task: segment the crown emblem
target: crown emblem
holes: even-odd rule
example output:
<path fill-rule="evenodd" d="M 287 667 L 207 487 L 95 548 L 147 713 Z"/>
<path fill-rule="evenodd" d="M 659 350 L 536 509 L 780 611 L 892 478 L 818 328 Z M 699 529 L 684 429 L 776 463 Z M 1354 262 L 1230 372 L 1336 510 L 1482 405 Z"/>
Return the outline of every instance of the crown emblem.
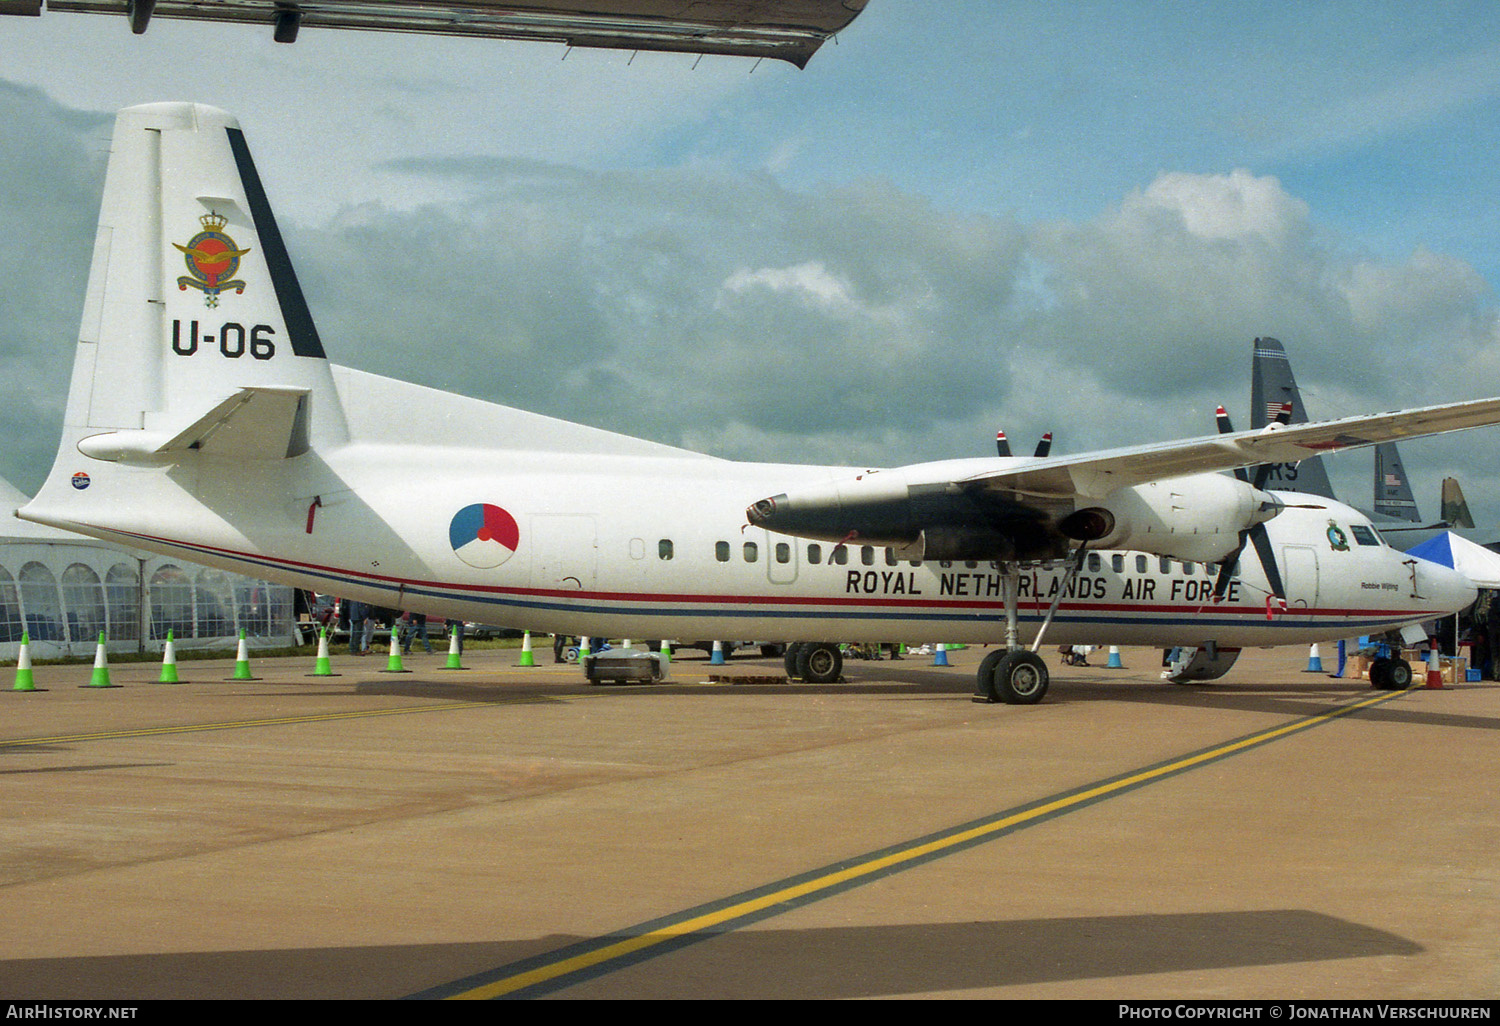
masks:
<path fill-rule="evenodd" d="M 227 223 L 228 218 L 213 211 L 209 213 L 199 218 L 204 230 L 214 232 L 222 231 Z"/>

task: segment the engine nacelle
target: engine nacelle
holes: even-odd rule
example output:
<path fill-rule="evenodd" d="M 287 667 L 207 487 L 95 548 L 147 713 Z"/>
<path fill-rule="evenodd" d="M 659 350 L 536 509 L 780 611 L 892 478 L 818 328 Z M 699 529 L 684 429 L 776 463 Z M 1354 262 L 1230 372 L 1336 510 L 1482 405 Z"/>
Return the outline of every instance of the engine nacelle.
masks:
<path fill-rule="evenodd" d="M 1240 533 L 1279 514 L 1284 507 L 1280 499 L 1232 476 L 1217 474 L 1203 474 L 1146 483 L 1116 490 L 1097 505 L 1077 510 L 1058 523 L 1063 533 L 1076 540 L 1089 541 L 1092 548 L 1137 550 L 1196 562 L 1220 562 L 1233 556 L 1240 548 Z"/>
<path fill-rule="evenodd" d="M 785 493 L 761 500 L 746 510 L 749 523 L 775 532 L 837 544 L 845 542 L 893 547 L 903 559 L 999 560 L 1056 558 L 1066 555 L 1068 543 L 1046 512 L 1002 494 L 953 483 L 968 470 L 955 462 L 927 475 L 907 468 L 866 473 L 802 487 L 790 495 Z"/>

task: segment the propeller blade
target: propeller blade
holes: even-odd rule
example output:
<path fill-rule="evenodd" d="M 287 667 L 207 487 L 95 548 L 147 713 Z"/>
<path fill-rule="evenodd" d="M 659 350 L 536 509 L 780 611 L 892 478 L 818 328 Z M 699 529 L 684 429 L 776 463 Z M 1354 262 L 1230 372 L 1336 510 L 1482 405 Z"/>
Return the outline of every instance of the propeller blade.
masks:
<path fill-rule="evenodd" d="M 999 456 L 1007 458 L 1013 456 L 1007 439 L 1003 431 L 997 431 L 996 436 L 996 444 Z"/>
<path fill-rule="evenodd" d="M 1247 539 L 1248 532 L 1242 530 L 1239 534 L 1239 546 L 1234 555 L 1222 563 L 1214 585 L 1213 596 L 1213 601 L 1217 603 L 1222 600 L 1232 579 L 1237 571 L 1242 553 Z"/>
<path fill-rule="evenodd" d="M 1254 468 L 1255 473 L 1251 483 L 1254 488 L 1263 490 L 1269 477 L 1276 465 L 1267 463 L 1259 465 Z"/>
<path fill-rule="evenodd" d="M 1038 458 L 1046 457 L 1050 452 L 1053 437 L 1051 432 L 1048 432 L 1043 435 L 1036 448 L 1034 455 Z"/>
<path fill-rule="evenodd" d="M 1285 606 L 1285 588 L 1276 562 L 1272 544 L 1264 524 L 1257 524 L 1248 532 L 1265 571 L 1270 591 Z"/>
<path fill-rule="evenodd" d="M 1216 408 L 1216 420 L 1219 434 L 1232 433 L 1233 429 L 1230 418 L 1224 407 L 1221 405 Z M 1243 482 L 1250 483 L 1250 476 L 1246 468 L 1241 467 L 1234 470 L 1235 477 Z M 1220 595 L 1220 591 L 1216 588 L 1216 598 Z"/>
<path fill-rule="evenodd" d="M 1269 592 L 1267 603 L 1267 614 L 1271 615 L 1273 598 L 1282 610 L 1286 608 L 1285 589 L 1274 554 L 1274 549 L 1264 524 L 1257 524 L 1247 530 L 1239 532 L 1240 544 L 1234 555 L 1222 564 L 1214 586 L 1213 598 L 1215 602 L 1221 601 L 1238 569 L 1247 542 L 1252 544 L 1260 560 L 1267 579 Z"/>

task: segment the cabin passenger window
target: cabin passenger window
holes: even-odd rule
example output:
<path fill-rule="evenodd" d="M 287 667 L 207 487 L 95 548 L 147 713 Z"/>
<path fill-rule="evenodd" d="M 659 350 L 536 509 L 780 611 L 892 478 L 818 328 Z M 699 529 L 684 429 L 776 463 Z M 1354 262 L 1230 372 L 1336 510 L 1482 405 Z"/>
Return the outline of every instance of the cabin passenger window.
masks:
<path fill-rule="evenodd" d="M 1095 552 L 1088 553 L 1087 565 L 1088 571 L 1096 573 L 1102 569 L 1102 560 L 1100 555 Z"/>
<path fill-rule="evenodd" d="M 861 546 L 861 563 L 866 566 L 874 565 L 875 561 L 875 552 L 873 546 Z"/>
<path fill-rule="evenodd" d="M 848 561 L 848 547 L 844 545 L 839 545 L 833 549 L 830 555 L 830 564 L 846 565 Z"/>
<path fill-rule="evenodd" d="M 720 541 L 716 543 L 715 549 L 716 559 L 721 562 L 727 562 L 730 557 L 730 544 L 726 541 Z"/>
<path fill-rule="evenodd" d="M 1125 559 L 1123 553 L 1114 553 L 1111 561 L 1113 573 L 1121 573 L 1124 571 L 1124 565 Z"/>
<path fill-rule="evenodd" d="M 1163 556 L 1159 560 L 1159 569 L 1162 574 L 1171 574 L 1171 561 L 1169 557 Z"/>
<path fill-rule="evenodd" d="M 816 544 L 808 544 L 807 557 L 809 564 L 819 564 L 822 560 L 821 546 Z"/>
<path fill-rule="evenodd" d="M 661 539 L 658 544 L 658 551 L 659 559 L 664 560 L 673 560 L 674 550 L 673 542 L 669 539 Z"/>
<path fill-rule="evenodd" d="M 750 563 L 758 562 L 758 545 L 754 542 L 746 542 L 743 547 L 743 554 L 745 562 Z"/>
<path fill-rule="evenodd" d="M 780 564 L 788 564 L 791 560 L 791 546 L 787 543 L 776 543 L 775 552 L 776 562 Z"/>
<path fill-rule="evenodd" d="M 896 556 L 893 549 L 887 546 L 884 551 L 885 564 L 888 566 L 896 566 L 898 563 Z"/>
<path fill-rule="evenodd" d="M 1137 554 L 1135 561 L 1135 569 L 1138 574 L 1145 574 L 1148 570 L 1148 557 L 1143 554 Z"/>
<path fill-rule="evenodd" d="M 1358 545 L 1373 546 L 1379 546 L 1381 542 L 1372 529 L 1364 525 L 1352 524 L 1350 529 Z"/>
<path fill-rule="evenodd" d="M 1183 573 L 1190 576 L 1195 573 L 1195 564 L 1191 562 L 1183 562 Z"/>

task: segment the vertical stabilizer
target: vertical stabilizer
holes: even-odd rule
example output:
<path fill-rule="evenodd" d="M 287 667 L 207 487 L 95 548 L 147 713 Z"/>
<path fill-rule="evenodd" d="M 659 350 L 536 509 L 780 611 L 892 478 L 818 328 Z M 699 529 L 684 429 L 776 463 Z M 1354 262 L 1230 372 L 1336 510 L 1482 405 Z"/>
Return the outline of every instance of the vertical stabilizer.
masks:
<path fill-rule="evenodd" d="M 136 441 L 173 436 L 240 389 L 273 389 L 304 396 L 300 418 L 315 440 L 339 440 L 346 432 L 323 349 L 237 121 L 223 111 L 195 104 L 163 103 L 122 109 L 116 121 L 66 417 L 64 450 L 102 432 L 144 432 Z"/>
<path fill-rule="evenodd" d="M 1407 476 L 1403 466 L 1395 443 L 1381 443 L 1375 447 L 1374 464 L 1374 513 L 1414 523 L 1420 522 L 1420 514 Z"/>
<path fill-rule="evenodd" d="M 1448 477 L 1443 480 L 1441 494 L 1441 520 L 1453 527 L 1471 529 L 1475 527 L 1457 478 Z"/>
<path fill-rule="evenodd" d="M 1251 406 L 1251 429 L 1260 429 L 1275 419 L 1284 403 L 1291 403 L 1290 424 L 1306 423 L 1309 419 L 1297 388 L 1284 347 L 1277 339 L 1267 337 L 1255 339 L 1253 345 Z M 1271 464 L 1262 486 L 1269 490 L 1289 490 L 1336 498 L 1320 458 L 1313 457 L 1294 464 Z"/>

